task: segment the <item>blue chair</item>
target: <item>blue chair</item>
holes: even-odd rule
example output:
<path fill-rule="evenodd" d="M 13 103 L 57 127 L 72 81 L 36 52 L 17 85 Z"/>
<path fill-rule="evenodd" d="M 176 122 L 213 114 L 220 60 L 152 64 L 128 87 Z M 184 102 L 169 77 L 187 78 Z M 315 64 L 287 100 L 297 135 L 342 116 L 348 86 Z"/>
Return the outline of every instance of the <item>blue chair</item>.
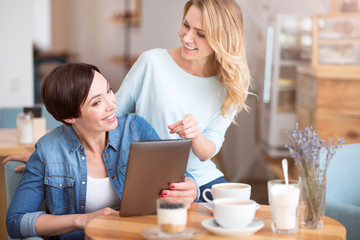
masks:
<path fill-rule="evenodd" d="M 20 180 L 22 174 L 21 173 L 17 173 L 13 170 L 18 166 L 21 165 L 25 164 L 24 163 L 17 161 L 10 161 L 5 164 L 5 175 L 6 189 L 7 207 L 8 207 L 15 193 L 16 188 Z M 41 240 L 44 238 L 36 237 L 30 237 L 28 238 L 24 238 L 22 239 L 29 240 Z M 8 237 L 9 240 L 12 240 L 10 239 L 12 238 Z"/>
<path fill-rule="evenodd" d="M 338 221 L 345 226 L 347 233 L 347 240 L 351 240 L 360 239 L 360 230 L 359 226 L 360 220 L 360 189 L 359 185 L 360 179 L 360 143 L 354 144 L 347 144 L 338 149 L 332 160 L 330 161 L 327 172 L 326 204 L 325 209 L 325 215 Z"/>

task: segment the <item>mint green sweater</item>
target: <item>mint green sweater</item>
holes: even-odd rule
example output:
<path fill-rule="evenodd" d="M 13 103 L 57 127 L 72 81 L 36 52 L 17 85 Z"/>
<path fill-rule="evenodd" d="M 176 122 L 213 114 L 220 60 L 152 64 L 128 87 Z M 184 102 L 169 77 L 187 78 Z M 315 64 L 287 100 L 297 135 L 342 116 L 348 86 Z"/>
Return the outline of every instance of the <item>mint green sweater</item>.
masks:
<path fill-rule="evenodd" d="M 125 78 L 119 90 L 116 94 L 117 100 L 117 115 L 134 110 L 138 114 L 148 121 L 157 132 L 162 139 L 170 139 L 179 138 L 178 134 L 169 134 L 169 130 L 167 126 L 176 122 L 184 118 L 186 114 L 192 114 L 197 120 L 198 128 L 203 135 L 214 143 L 216 147 L 216 151 L 214 155 L 219 151 L 223 143 L 225 133 L 232 120 L 222 117 L 220 109 L 225 99 L 225 91 L 218 81 L 216 76 L 204 78 L 195 76 L 186 72 L 179 67 L 168 53 L 166 49 L 153 49 L 143 53 L 135 63 Z M 223 175 L 221 171 L 217 169 L 215 164 L 210 160 L 200 161 L 191 150 L 189 158 L 187 169 L 197 181 L 198 185 L 201 186 Z"/>

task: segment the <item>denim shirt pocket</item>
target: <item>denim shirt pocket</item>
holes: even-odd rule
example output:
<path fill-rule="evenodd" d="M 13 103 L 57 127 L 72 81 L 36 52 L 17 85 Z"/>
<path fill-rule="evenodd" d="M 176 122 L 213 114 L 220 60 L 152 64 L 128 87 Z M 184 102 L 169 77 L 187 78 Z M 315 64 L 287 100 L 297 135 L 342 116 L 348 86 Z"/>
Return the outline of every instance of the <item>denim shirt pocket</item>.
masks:
<path fill-rule="evenodd" d="M 122 164 L 118 169 L 123 176 L 125 177 L 126 175 L 127 168 L 127 164 Z"/>
<path fill-rule="evenodd" d="M 45 177 L 44 182 L 46 189 L 46 196 L 47 206 L 49 210 L 52 214 L 60 214 L 64 213 L 68 211 L 72 208 L 74 196 L 74 187 L 75 179 L 70 177 L 62 176 L 54 176 L 52 177 Z"/>
<path fill-rule="evenodd" d="M 116 165 L 117 163 L 117 169 L 121 174 L 121 175 L 125 177 L 126 175 L 128 163 L 129 152 L 129 148 L 126 149 L 121 151 L 120 154 L 120 158 L 119 156 Z"/>

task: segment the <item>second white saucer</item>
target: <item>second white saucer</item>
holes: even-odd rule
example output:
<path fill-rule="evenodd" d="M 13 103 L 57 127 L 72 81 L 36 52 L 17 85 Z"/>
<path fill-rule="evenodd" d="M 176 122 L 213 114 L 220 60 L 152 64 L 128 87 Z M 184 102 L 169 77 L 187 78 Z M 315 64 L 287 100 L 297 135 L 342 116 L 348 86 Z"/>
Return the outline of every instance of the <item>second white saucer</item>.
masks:
<path fill-rule="evenodd" d="M 249 236 L 253 234 L 264 226 L 264 222 L 260 220 L 253 220 L 250 224 L 250 225 L 244 228 L 238 229 L 230 229 L 224 228 L 218 225 L 213 217 L 202 221 L 202 226 L 214 234 L 227 237 L 244 237 Z"/>

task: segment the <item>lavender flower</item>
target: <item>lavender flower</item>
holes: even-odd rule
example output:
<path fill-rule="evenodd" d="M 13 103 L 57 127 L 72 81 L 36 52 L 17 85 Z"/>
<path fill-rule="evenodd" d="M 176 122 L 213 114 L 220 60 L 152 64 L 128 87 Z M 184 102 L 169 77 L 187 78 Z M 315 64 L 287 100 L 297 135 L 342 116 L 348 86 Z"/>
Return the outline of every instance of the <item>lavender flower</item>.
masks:
<path fill-rule="evenodd" d="M 339 138 L 335 143 L 331 138 L 326 144 L 324 140 L 320 140 L 318 135 L 311 126 L 300 131 L 296 123 L 296 128 L 290 131 L 289 135 L 292 143 L 291 145 L 285 145 L 289 150 L 291 157 L 295 160 L 295 164 L 300 172 L 300 176 L 299 181 L 301 181 L 302 191 L 302 197 L 305 203 L 305 207 L 302 214 L 302 226 L 306 228 L 320 228 L 322 225 L 322 219 L 324 215 L 326 188 L 326 173 L 329 163 L 336 151 L 345 141 L 343 138 Z"/>
<path fill-rule="evenodd" d="M 343 138 L 340 138 L 334 143 L 333 139 L 329 139 L 329 140 L 326 144 L 324 140 L 319 139 L 318 133 L 315 132 L 311 126 L 301 130 L 298 128 L 298 124 L 297 122 L 295 129 L 290 130 L 290 134 L 289 134 L 292 144 L 286 146 L 289 150 L 291 157 L 295 160 L 295 164 L 300 172 L 300 176 L 307 177 L 324 177 L 329 163 L 336 151 L 345 141 Z M 326 154 L 325 156 L 322 154 Z"/>

